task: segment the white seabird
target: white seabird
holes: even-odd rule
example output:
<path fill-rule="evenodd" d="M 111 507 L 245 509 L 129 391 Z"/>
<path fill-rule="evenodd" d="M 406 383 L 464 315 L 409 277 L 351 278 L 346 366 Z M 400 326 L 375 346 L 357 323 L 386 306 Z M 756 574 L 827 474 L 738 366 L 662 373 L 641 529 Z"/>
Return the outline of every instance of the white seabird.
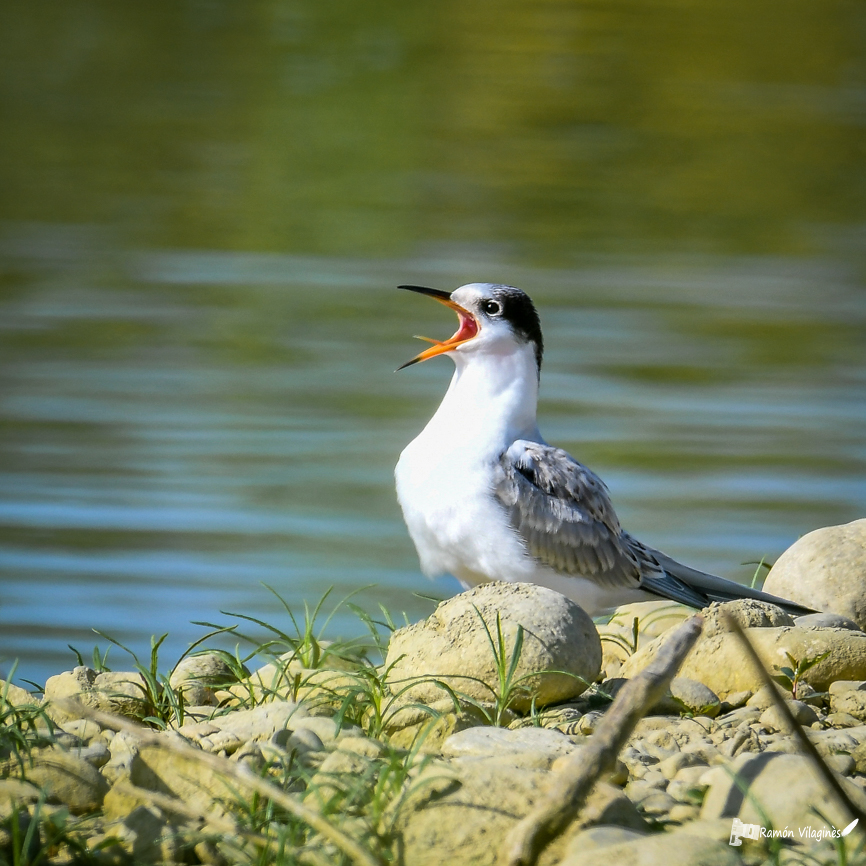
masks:
<path fill-rule="evenodd" d="M 638 541 L 622 529 L 603 481 L 563 450 L 547 444 L 540 434 L 536 418 L 543 340 L 538 314 L 530 298 L 518 288 L 499 284 L 471 283 L 449 292 L 411 285 L 398 287 L 430 296 L 457 312 L 459 330 L 445 342 L 421 338 L 433 344 L 401 368 L 443 354 L 454 360 L 456 370 L 441 405 L 422 432 L 403 450 L 395 471 L 397 495 L 425 575 L 453 574 L 465 588 L 493 580 L 533 583 L 549 587 L 571 598 L 593 616 L 625 603 L 666 598 L 701 609 L 713 601 L 749 598 L 775 603 L 796 616 L 812 610 L 749 587 L 693 569 Z"/>

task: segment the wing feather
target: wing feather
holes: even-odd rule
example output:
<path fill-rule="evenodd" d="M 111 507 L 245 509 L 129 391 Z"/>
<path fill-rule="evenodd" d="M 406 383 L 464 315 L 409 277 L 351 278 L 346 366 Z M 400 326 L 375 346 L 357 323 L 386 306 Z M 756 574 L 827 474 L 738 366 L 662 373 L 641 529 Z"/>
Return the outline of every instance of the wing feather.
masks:
<path fill-rule="evenodd" d="M 507 511 L 513 528 L 520 535 L 531 557 L 562 574 L 587 577 L 608 589 L 639 589 L 698 608 L 706 607 L 711 601 L 751 598 L 773 603 L 796 615 L 812 612 L 809 608 L 680 564 L 666 555 L 643 544 L 622 530 L 605 486 L 599 478 L 561 449 L 526 440 L 516 440 L 501 456 L 495 471 L 494 494 Z"/>
<path fill-rule="evenodd" d="M 495 496 L 508 512 L 512 526 L 522 539 L 531 555 L 540 562 L 563 574 L 590 577 L 607 588 L 638 588 L 642 571 L 637 557 L 623 541 L 629 537 L 623 533 L 604 484 L 596 475 L 561 449 L 525 440 L 518 440 L 500 457 L 494 489 Z"/>

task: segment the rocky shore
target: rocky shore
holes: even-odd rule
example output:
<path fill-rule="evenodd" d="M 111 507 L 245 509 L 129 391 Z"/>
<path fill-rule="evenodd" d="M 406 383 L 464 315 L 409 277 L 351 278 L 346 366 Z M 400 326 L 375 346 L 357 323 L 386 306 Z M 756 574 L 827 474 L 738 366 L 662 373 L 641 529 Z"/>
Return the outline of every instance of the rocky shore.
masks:
<path fill-rule="evenodd" d="M 527 585 L 488 584 L 443 602 L 425 621 L 394 631 L 377 662 L 301 633 L 294 645 L 251 672 L 220 650 L 185 657 L 163 681 L 148 670 L 104 671 L 81 666 L 48 679 L 42 696 L 5 683 L 0 704 L 0 863 L 381 864 L 479 866 L 501 863 L 504 840 L 593 742 L 619 692 L 656 658 L 673 631 L 696 612 L 666 601 L 624 606 L 604 625 L 596 625 L 579 607 L 551 590 Z M 665 693 L 638 722 L 607 773 L 596 781 L 586 802 L 540 855 L 543 866 L 577 866 L 603 857 L 618 864 L 866 864 L 866 827 L 853 826 L 850 809 L 819 773 L 723 614 L 725 610 L 741 625 L 803 733 L 857 810 L 866 808 L 866 520 L 808 535 L 778 561 L 787 572 L 768 575 L 767 590 L 834 611 L 793 619 L 777 607 L 749 600 L 713 606 L 704 611 L 700 636 Z"/>

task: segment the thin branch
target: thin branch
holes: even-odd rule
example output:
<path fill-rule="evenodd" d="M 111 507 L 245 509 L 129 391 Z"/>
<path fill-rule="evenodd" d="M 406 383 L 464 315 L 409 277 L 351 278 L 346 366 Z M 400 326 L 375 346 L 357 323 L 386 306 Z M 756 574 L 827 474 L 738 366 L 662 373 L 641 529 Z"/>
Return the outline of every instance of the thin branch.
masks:
<path fill-rule="evenodd" d="M 379 862 L 353 839 L 328 822 L 320 813 L 306 806 L 271 783 L 254 774 L 249 768 L 193 747 L 179 737 L 166 736 L 132 723 L 121 717 L 89 708 L 72 699 L 59 699 L 51 703 L 78 718 L 90 718 L 104 728 L 126 733 L 134 737 L 142 744 L 166 749 L 200 762 L 215 771 L 269 799 L 325 837 L 341 850 L 352 861 L 360 866 L 380 866 Z"/>
<path fill-rule="evenodd" d="M 728 629 L 737 637 L 770 695 L 775 706 L 781 715 L 790 731 L 799 742 L 805 753 L 811 760 L 817 771 L 837 797 L 851 818 L 856 818 L 866 824 L 866 815 L 848 795 L 836 774 L 823 760 L 812 741 L 808 737 L 794 717 L 785 699 L 780 695 L 775 682 L 771 678 L 765 666 L 739 622 L 727 612 L 722 612 L 723 620 Z"/>
<path fill-rule="evenodd" d="M 621 688 L 587 745 L 572 756 L 556 774 L 546 796 L 535 809 L 517 824 L 508 835 L 501 850 L 499 861 L 502 866 L 534 866 L 541 852 L 571 821 L 582 806 L 601 775 L 613 769 L 618 755 L 639 721 L 663 696 L 676 672 L 699 636 L 703 623 L 702 617 L 696 614 L 674 631 L 647 667 Z"/>

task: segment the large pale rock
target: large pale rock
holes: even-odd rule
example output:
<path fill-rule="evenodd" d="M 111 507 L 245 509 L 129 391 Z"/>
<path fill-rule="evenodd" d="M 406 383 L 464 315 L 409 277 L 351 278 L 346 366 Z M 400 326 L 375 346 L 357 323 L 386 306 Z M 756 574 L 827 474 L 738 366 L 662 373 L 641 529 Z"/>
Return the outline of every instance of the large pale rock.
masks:
<path fill-rule="evenodd" d="M 653 708 L 653 712 L 659 713 L 678 714 L 682 712 L 713 717 L 719 714 L 721 704 L 719 698 L 712 690 L 702 683 L 685 677 L 674 677 L 671 682 L 667 693 L 662 700 Z"/>
<path fill-rule="evenodd" d="M 694 610 L 672 601 L 661 601 L 639 602 L 618 606 L 607 623 L 597 627 L 602 644 L 603 655 L 602 668 L 607 678 L 616 677 L 623 663 L 634 651 L 669 629 L 679 624 L 694 614 Z M 637 631 L 635 635 L 635 620 Z"/>
<path fill-rule="evenodd" d="M 832 684 L 830 691 L 830 706 L 833 713 L 846 713 L 861 721 L 866 721 L 866 683 L 855 681 L 840 681 Z"/>
<path fill-rule="evenodd" d="M 744 628 L 775 628 L 795 625 L 794 619 L 781 608 L 769 603 L 751 599 L 740 599 L 722 604 L 714 603 L 708 608 L 701 612 L 704 619 L 702 633 L 704 637 L 728 632 L 728 627 L 723 618 L 723 613 L 731 616 Z"/>
<path fill-rule="evenodd" d="M 170 674 L 169 685 L 182 694 L 187 706 L 216 706 L 220 702 L 216 695 L 217 690 L 237 681 L 235 673 L 222 654 L 215 652 L 206 652 L 183 658 Z"/>
<path fill-rule="evenodd" d="M 770 571 L 764 585 L 765 591 L 821 611 L 828 611 L 848 617 L 862 629 L 866 626 L 866 519 L 860 519 L 847 524 L 817 529 L 802 537 L 783 553 Z"/>
<path fill-rule="evenodd" d="M 40 700 L 24 689 L 4 680 L 0 679 L 0 701 L 12 706 L 17 706 L 38 705 Z"/>
<path fill-rule="evenodd" d="M 751 625 L 754 621 L 771 623 L 791 618 L 775 607 L 751 600 L 711 606 L 706 613 L 706 623 L 701 636 L 679 670 L 679 675 L 702 683 L 724 700 L 730 694 L 747 690 L 757 691 L 762 684 L 736 637 L 725 630 L 724 625 L 718 614 L 719 608 L 732 608 L 746 628 L 746 633 L 770 673 L 777 674 L 781 668 L 791 666 L 786 653 L 798 660 L 814 658 L 826 652 L 828 656 L 804 673 L 802 680 L 818 691 L 826 691 L 831 683 L 839 679 L 854 680 L 866 679 L 866 633 L 846 629 L 826 628 L 800 628 L 793 626 L 768 627 Z M 664 635 L 636 652 L 623 666 L 620 676 L 630 678 L 640 672 L 654 656 L 665 639 Z M 778 616 L 759 616 L 759 607 L 778 612 Z M 745 610 L 748 616 L 740 616 Z"/>
<path fill-rule="evenodd" d="M 242 702 L 303 702 L 308 712 L 329 715 L 337 711 L 348 693 L 358 687 L 362 680 L 354 671 L 357 667 L 349 668 L 348 663 L 334 656 L 328 656 L 328 665 L 332 661 L 340 666 L 315 668 L 305 668 L 295 661 L 285 659 L 263 666 L 238 683 L 216 692 L 216 698 L 226 706 Z"/>
<path fill-rule="evenodd" d="M 127 784 L 115 784 L 105 798 L 104 813 L 107 821 L 123 821 L 140 807 L 150 808 L 152 804 L 148 791 L 174 799 L 201 814 L 224 815 L 223 802 L 240 799 L 249 801 L 255 792 L 239 778 L 230 774 L 234 767 L 227 762 L 227 770 L 225 774 L 191 756 L 161 746 L 143 745 L 132 756 L 128 778 L 124 779 Z"/>
<path fill-rule="evenodd" d="M 558 758 L 572 753 L 581 747 L 574 744 L 570 738 L 558 731 L 532 727 L 513 730 L 496 727 L 474 727 L 451 735 L 442 743 L 441 752 L 444 757 L 481 757 L 493 755 L 519 762 L 524 766 L 528 766 L 527 757 L 539 768 L 547 768 Z"/>
<path fill-rule="evenodd" d="M 14 809 L 20 809 L 22 805 L 34 803 L 39 799 L 40 791 L 38 786 L 30 782 L 14 778 L 0 779 L 0 822 L 6 821 Z"/>
<path fill-rule="evenodd" d="M 173 811 L 163 811 L 150 803 L 142 801 L 136 794 L 135 789 L 112 789 L 106 799 L 106 818 L 109 810 L 118 816 L 111 819 L 106 849 L 112 856 L 106 857 L 107 863 L 123 863 L 132 862 L 139 866 L 158 866 L 183 862 L 178 831 L 183 825 L 183 818 Z"/>
<path fill-rule="evenodd" d="M 66 708 L 55 706 L 54 701 L 72 699 L 91 708 L 140 720 L 152 713 L 153 709 L 147 699 L 147 694 L 144 680 L 138 672 L 97 672 L 92 669 L 80 666 L 69 672 L 65 672 L 48 678 L 45 685 L 44 701 L 49 715 L 61 722 L 74 717 Z"/>
<path fill-rule="evenodd" d="M 435 711 L 431 714 L 424 709 L 409 704 L 401 706 L 396 713 L 389 716 L 386 728 L 389 742 L 396 748 L 415 749 L 424 753 L 438 754 L 444 741 L 452 735 L 468 729 L 491 724 L 491 719 L 496 713 L 495 707 L 481 702 L 477 705 L 469 701 L 460 701 L 456 707 L 450 697 L 430 704 L 429 709 Z M 517 716 L 510 712 L 510 716 Z"/>
<path fill-rule="evenodd" d="M 494 866 L 506 834 L 514 824 L 528 813 L 546 791 L 551 779 L 550 772 L 525 768 L 515 771 L 514 766 L 495 758 L 481 758 L 456 765 L 434 762 L 419 775 L 399 813 L 396 830 L 401 839 L 404 862 L 413 866 Z M 554 842 L 542 855 L 541 866 L 551 866 L 561 860 L 561 851 L 573 834 L 591 825 L 617 825 L 644 832 L 648 827 L 633 805 L 619 788 L 601 781 L 565 835 Z"/>
<path fill-rule="evenodd" d="M 588 851 L 634 841 L 646 837 L 647 833 L 621 827 L 611 826 L 589 827 L 574 835 L 570 841 L 568 849 L 565 853 L 565 863 L 572 854 L 576 856 L 581 855 L 580 863 L 586 863 L 585 855 Z"/>
<path fill-rule="evenodd" d="M 316 706 L 323 712 L 332 712 L 339 707 L 347 690 L 357 687 L 359 679 L 352 675 L 362 664 L 358 659 L 346 658 L 340 655 L 336 646 L 332 642 L 323 640 L 318 642 L 318 652 L 304 657 L 311 667 L 307 667 L 296 651 L 286 652 L 247 675 L 237 683 L 216 692 L 216 698 L 224 705 L 230 705 L 238 701 L 259 703 L 270 700 L 282 701 L 289 700 L 306 702 L 311 710 Z"/>
<path fill-rule="evenodd" d="M 845 616 L 830 612 L 821 612 L 794 617 L 794 624 L 800 627 L 816 627 L 839 628 L 845 628 L 853 630 L 861 630 L 856 622 Z"/>
<path fill-rule="evenodd" d="M 585 831 L 574 838 L 558 866 L 585 866 L 589 862 L 603 861 L 618 866 L 741 866 L 742 862 L 736 849 L 701 832 L 694 834 L 687 832 L 687 826 L 673 832 L 653 834 L 601 846 L 589 846 L 592 856 L 588 859 L 584 840 L 589 831 Z"/>
<path fill-rule="evenodd" d="M 775 704 L 764 710 L 759 719 L 760 725 L 770 731 L 788 731 L 787 720 Z M 803 702 L 795 700 L 787 700 L 786 704 L 799 725 L 810 725 L 818 721 L 818 717 L 814 709 Z"/>
<path fill-rule="evenodd" d="M 756 755 L 744 753 L 735 759 L 732 766 L 712 768 L 702 779 L 710 785 L 703 800 L 701 819 L 738 817 L 742 822 L 765 826 L 768 819 L 777 830 L 787 827 L 792 831 L 795 841 L 808 841 L 810 837 L 800 837 L 800 829 L 829 830 L 846 827 L 850 819 L 824 781 L 818 777 L 810 759 L 805 756 L 768 751 Z M 857 786 L 840 776 L 838 780 L 861 810 L 866 808 L 866 794 Z M 821 812 L 834 826 L 829 826 L 817 814 Z"/>
<path fill-rule="evenodd" d="M 100 808 L 109 786 L 96 768 L 78 756 L 67 753 L 56 747 L 32 751 L 29 761 L 24 762 L 23 774 L 29 782 L 46 790 L 50 802 L 63 804 L 74 814 L 86 814 Z M 13 758 L 0 765 L 0 775 L 7 775 L 11 770 L 21 770 Z"/>
<path fill-rule="evenodd" d="M 446 696 L 446 690 L 432 680 L 442 680 L 456 691 L 480 700 L 492 700 L 498 687 L 495 656 L 487 632 L 497 641 L 497 614 L 500 619 L 505 642 L 504 655 L 510 660 L 519 626 L 524 628 L 524 643 L 514 679 L 526 677 L 509 705 L 520 711 L 528 710 L 534 699 L 536 706 L 564 701 L 581 694 L 599 675 L 602 654 L 598 634 L 590 617 L 576 604 L 553 590 L 529 584 L 487 583 L 445 601 L 427 619 L 397 631 L 391 637 L 386 663 L 390 688 L 405 698 L 428 703 Z M 426 678 L 404 690 L 404 686 L 415 678 Z"/>
<path fill-rule="evenodd" d="M 199 746 L 205 751 L 233 753 L 245 743 L 252 741 L 265 741 L 272 737 L 276 732 L 293 726 L 292 720 L 307 715 L 298 704 L 286 701 L 275 701 L 247 710 L 236 711 L 204 721 L 186 724 L 177 729 L 179 733 Z"/>
<path fill-rule="evenodd" d="M 127 732 L 119 732 L 111 739 L 110 759 L 102 769 L 103 776 L 113 785 L 119 780 L 129 776 L 133 759 L 138 752 L 139 740 L 135 735 Z"/>

